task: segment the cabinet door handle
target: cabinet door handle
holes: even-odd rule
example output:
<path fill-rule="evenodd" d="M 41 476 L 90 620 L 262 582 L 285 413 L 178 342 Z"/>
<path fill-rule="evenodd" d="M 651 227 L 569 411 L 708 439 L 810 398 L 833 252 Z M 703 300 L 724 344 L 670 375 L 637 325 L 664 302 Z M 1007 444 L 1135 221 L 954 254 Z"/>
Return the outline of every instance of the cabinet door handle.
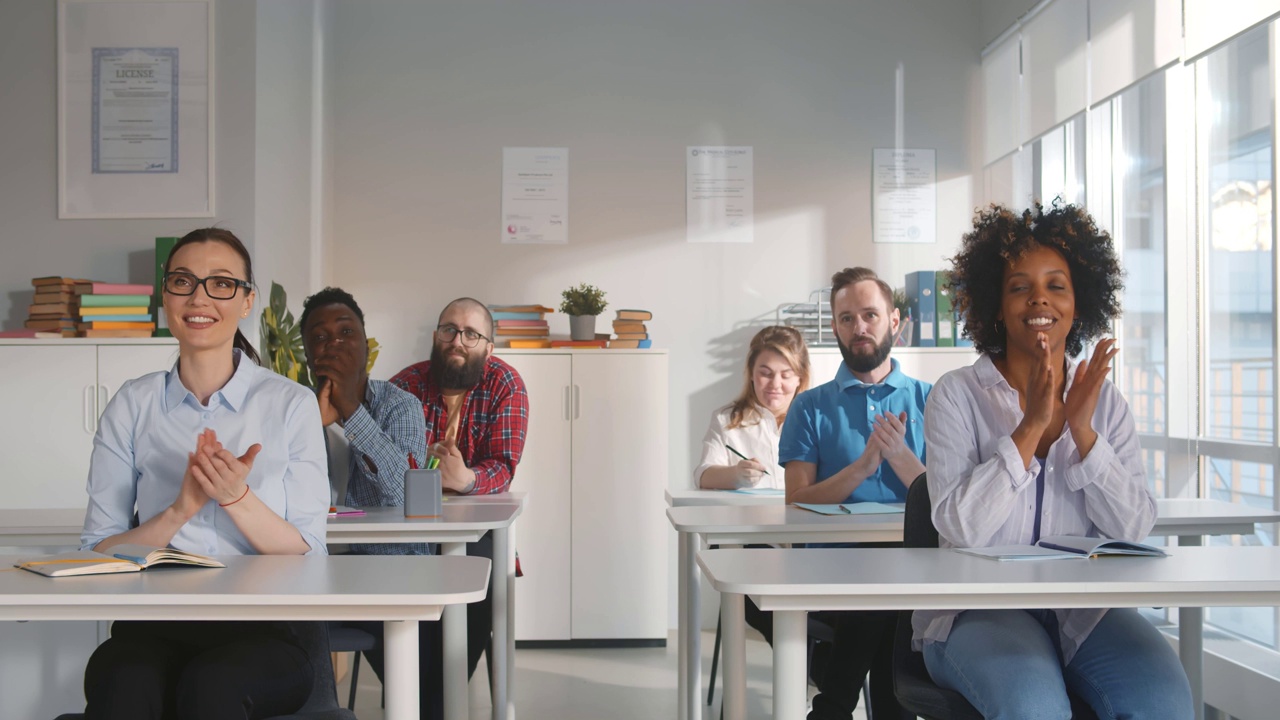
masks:
<path fill-rule="evenodd" d="M 111 392 L 108 386 L 104 385 L 98 385 L 98 405 L 95 419 L 100 418 L 111 396 Z"/>
<path fill-rule="evenodd" d="M 563 394 L 564 402 L 563 407 L 565 420 L 569 422 L 572 418 L 572 411 L 571 407 L 572 403 L 572 387 L 568 385 L 565 385 Z"/>
<path fill-rule="evenodd" d="M 95 433 L 95 422 L 93 406 L 96 385 L 89 385 L 84 387 L 82 402 L 83 407 L 82 426 L 86 433 L 91 434 Z"/>
<path fill-rule="evenodd" d="M 573 406 L 574 404 L 573 415 L 574 420 L 579 419 L 580 415 L 580 389 L 578 385 L 574 383 L 573 388 Z"/>

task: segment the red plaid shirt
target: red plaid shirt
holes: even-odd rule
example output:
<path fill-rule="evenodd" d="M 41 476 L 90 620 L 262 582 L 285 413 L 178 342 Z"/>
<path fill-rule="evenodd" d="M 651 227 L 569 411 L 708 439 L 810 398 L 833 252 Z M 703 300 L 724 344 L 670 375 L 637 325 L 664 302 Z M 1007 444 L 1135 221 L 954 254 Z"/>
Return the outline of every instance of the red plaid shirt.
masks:
<path fill-rule="evenodd" d="M 476 482 L 471 494 L 489 494 L 507 491 L 523 451 L 528 425 L 528 399 L 524 384 L 516 370 L 500 359 L 491 356 L 487 361 L 481 381 L 464 396 L 458 430 L 457 446 L 468 468 L 475 472 Z M 430 374 L 430 360 L 409 366 L 391 378 L 390 382 L 417 397 L 422 403 L 426 429 L 426 442 L 430 445 L 443 439 L 448 425 L 447 411 L 440 389 Z"/>

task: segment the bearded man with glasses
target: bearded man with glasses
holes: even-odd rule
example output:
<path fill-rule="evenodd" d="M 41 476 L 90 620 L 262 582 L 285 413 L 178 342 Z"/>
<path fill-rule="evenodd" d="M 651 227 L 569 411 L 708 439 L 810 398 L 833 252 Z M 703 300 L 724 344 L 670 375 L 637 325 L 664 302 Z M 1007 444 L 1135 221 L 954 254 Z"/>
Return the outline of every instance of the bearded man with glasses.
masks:
<path fill-rule="evenodd" d="M 390 382 L 418 398 L 422 402 L 429 456 L 439 458 L 443 489 L 460 494 L 488 494 L 508 491 L 523 451 L 528 425 L 528 400 L 525 385 L 516 370 L 493 355 L 494 322 L 487 306 L 472 298 L 460 298 L 449 303 L 438 317 L 430 360 L 409 366 L 392 377 Z M 474 673 L 480 656 L 489 643 L 492 617 L 491 598 L 487 595 L 484 601 L 468 605 L 469 673 Z M 467 554 L 493 559 L 492 536 L 487 533 L 479 542 L 468 545 Z"/>

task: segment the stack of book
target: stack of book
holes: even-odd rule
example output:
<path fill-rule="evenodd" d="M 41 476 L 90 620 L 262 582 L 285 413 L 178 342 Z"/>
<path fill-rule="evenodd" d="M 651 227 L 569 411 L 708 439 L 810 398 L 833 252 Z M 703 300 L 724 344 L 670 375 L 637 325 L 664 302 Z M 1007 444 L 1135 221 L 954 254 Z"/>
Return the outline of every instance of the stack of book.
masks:
<path fill-rule="evenodd" d="M 613 323 L 614 336 L 608 343 L 608 348 L 649 348 L 652 344 L 645 323 L 653 318 L 650 311 L 630 309 L 617 310 L 617 316 Z"/>
<path fill-rule="evenodd" d="M 75 319 L 77 306 L 74 289 L 79 281 L 71 278 L 53 277 L 40 277 L 32 280 L 35 293 L 24 327 L 29 330 L 53 334 L 44 336 L 75 337 Z"/>
<path fill-rule="evenodd" d="M 495 345 L 517 348 L 551 348 L 548 324 L 544 315 L 555 311 L 551 308 L 535 304 L 510 306 L 492 305 L 489 308 L 495 322 Z"/>
<path fill-rule="evenodd" d="M 156 327 L 151 310 L 153 287 L 149 285 L 135 284 L 118 284 L 87 281 L 78 281 L 74 287 L 75 301 L 78 306 L 79 322 L 74 326 L 81 337 L 94 338 L 108 338 L 151 337 Z"/>

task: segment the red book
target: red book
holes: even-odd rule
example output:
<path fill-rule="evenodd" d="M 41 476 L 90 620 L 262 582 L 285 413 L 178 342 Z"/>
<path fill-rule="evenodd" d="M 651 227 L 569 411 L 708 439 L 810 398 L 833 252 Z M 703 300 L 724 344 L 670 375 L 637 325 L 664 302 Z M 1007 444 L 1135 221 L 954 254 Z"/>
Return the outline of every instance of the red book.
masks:
<path fill-rule="evenodd" d="M 551 342 L 551 348 L 606 348 L 609 342 L 605 340 L 576 341 L 570 340 L 556 340 Z"/>
<path fill-rule="evenodd" d="M 496 325 L 500 328 L 545 328 L 549 327 L 548 323 L 544 320 L 497 320 Z"/>
<path fill-rule="evenodd" d="M 155 289 L 152 285 L 107 283 L 91 281 L 80 281 L 75 286 L 75 294 L 112 295 L 151 295 Z"/>

